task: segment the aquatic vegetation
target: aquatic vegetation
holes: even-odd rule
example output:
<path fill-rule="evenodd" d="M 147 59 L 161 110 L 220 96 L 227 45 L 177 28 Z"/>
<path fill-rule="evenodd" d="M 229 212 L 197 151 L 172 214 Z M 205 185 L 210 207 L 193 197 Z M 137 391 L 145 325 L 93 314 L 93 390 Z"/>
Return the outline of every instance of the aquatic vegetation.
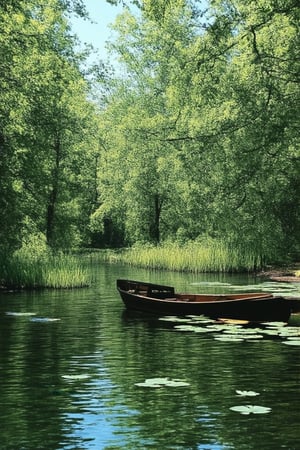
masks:
<path fill-rule="evenodd" d="M 175 316 L 166 316 L 158 319 L 162 321 L 178 322 L 182 322 L 186 323 L 187 321 L 187 319 L 182 318 Z"/>
<path fill-rule="evenodd" d="M 5 313 L 7 316 L 16 317 L 28 317 L 36 315 L 36 313 L 32 312 L 15 312 L 9 311 Z"/>
<path fill-rule="evenodd" d="M 77 257 L 67 254 L 60 253 L 56 254 L 46 252 L 41 254 L 23 253 L 19 250 L 10 260 L 0 261 L 0 274 L 1 284 L 9 288 L 33 289 L 40 288 L 73 288 L 87 286 L 90 284 L 90 277 L 88 271 Z"/>
<path fill-rule="evenodd" d="M 86 374 L 77 374 L 72 375 L 62 375 L 62 379 L 63 378 L 69 381 L 75 381 L 84 380 L 90 378 L 90 375 Z"/>
<path fill-rule="evenodd" d="M 287 323 L 281 322 L 268 322 L 257 324 L 254 328 L 253 324 L 245 323 L 245 324 L 226 322 L 210 319 L 200 315 L 196 321 L 194 316 L 177 317 L 175 316 L 166 316 L 159 319 L 159 320 L 173 323 L 173 329 L 178 332 L 182 332 L 204 334 L 212 334 L 215 340 L 223 342 L 257 342 L 264 341 L 267 337 L 284 340 L 287 345 L 300 345 L 300 326 L 288 326 Z"/>
<path fill-rule="evenodd" d="M 298 340 L 289 340 L 291 339 L 288 340 L 283 342 L 284 344 L 292 346 L 300 346 L 300 339 Z"/>
<path fill-rule="evenodd" d="M 110 262 L 119 262 L 128 264 L 134 266 L 153 269 L 163 269 L 175 271 L 190 272 L 221 272 L 244 271 L 251 271 L 257 268 L 257 259 L 256 255 L 245 251 L 245 249 L 233 248 L 224 242 L 215 240 L 203 242 L 191 242 L 181 245 L 174 243 L 165 243 L 158 246 L 143 245 L 130 248 L 117 252 L 107 252 L 104 256 Z"/>
<path fill-rule="evenodd" d="M 265 414 L 270 413 L 272 409 L 269 407 L 260 406 L 256 405 L 244 405 L 240 406 L 235 406 L 228 408 L 233 411 L 238 412 L 243 415 L 256 414 Z"/>
<path fill-rule="evenodd" d="M 240 396 L 256 396 L 260 395 L 260 393 L 253 391 L 248 391 L 236 390 L 236 393 Z"/>
<path fill-rule="evenodd" d="M 240 337 L 234 336 L 215 336 L 215 340 L 226 342 L 241 342 L 245 339 Z"/>
<path fill-rule="evenodd" d="M 135 386 L 142 387 L 151 388 L 172 387 L 185 387 L 190 385 L 190 384 L 182 380 L 176 379 L 170 379 L 167 377 L 163 377 L 161 378 L 155 378 L 147 379 L 143 382 L 139 383 L 135 383 Z"/>
<path fill-rule="evenodd" d="M 62 320 L 59 318 L 55 318 L 39 317 L 35 317 L 30 319 L 31 322 L 36 322 L 43 323 L 56 322 Z"/>

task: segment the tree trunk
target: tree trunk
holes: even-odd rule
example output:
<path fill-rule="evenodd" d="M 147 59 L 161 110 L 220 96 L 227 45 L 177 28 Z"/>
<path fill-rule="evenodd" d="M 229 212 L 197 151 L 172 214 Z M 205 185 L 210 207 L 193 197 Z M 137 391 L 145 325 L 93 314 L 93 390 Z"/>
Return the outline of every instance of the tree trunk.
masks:
<path fill-rule="evenodd" d="M 155 194 L 154 199 L 154 219 L 151 224 L 150 229 L 150 237 L 153 242 L 158 243 L 160 242 L 160 217 L 162 205 L 162 200 L 160 200 L 159 194 Z"/>
<path fill-rule="evenodd" d="M 58 136 L 55 142 L 53 149 L 55 154 L 55 158 L 54 165 L 52 173 L 52 184 L 49 196 L 49 200 L 47 210 L 47 215 L 46 234 L 47 244 L 51 246 L 53 243 L 54 236 L 55 216 L 55 212 L 57 200 L 59 184 L 59 177 L 61 154 L 61 142 Z"/>

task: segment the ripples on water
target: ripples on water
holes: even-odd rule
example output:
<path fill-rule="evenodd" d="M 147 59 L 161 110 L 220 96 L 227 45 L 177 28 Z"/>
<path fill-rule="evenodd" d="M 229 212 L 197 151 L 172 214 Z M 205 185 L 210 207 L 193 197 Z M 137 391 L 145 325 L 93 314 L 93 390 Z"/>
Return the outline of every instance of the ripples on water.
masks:
<path fill-rule="evenodd" d="M 125 312 L 115 288 L 115 279 L 121 276 L 171 284 L 183 291 L 205 289 L 224 290 L 233 285 L 252 284 L 257 281 L 231 277 L 218 279 L 207 276 L 202 280 L 194 276 L 136 271 L 114 267 L 99 268 L 94 288 L 73 291 L 6 294 L 0 297 L 0 394 L 1 402 L 0 419 L 1 435 L 0 450 L 62 449 L 66 450 L 97 449 L 206 450 L 299 449 L 299 347 L 283 345 L 280 339 L 268 337 L 258 342 L 217 342 L 211 333 L 207 334 L 175 331 L 173 325 L 154 318 Z M 153 377 L 167 377 L 186 381 L 189 386 L 181 387 L 142 388 L 135 385 Z M 233 405 L 259 405 L 272 408 L 269 414 L 243 415 L 230 410 Z M 235 390 L 259 392 L 258 397 L 239 397 Z M 36 316 L 10 315 L 6 312 L 31 313 Z M 295 318 L 293 326 L 300 326 Z M 61 319 L 56 321 L 44 320 L 54 318 Z"/>

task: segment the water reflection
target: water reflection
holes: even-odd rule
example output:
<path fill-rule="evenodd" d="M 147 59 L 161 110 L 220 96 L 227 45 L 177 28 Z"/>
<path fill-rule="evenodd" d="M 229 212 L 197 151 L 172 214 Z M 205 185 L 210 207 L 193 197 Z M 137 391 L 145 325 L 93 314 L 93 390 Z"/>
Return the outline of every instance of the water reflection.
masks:
<path fill-rule="evenodd" d="M 211 335 L 175 332 L 171 325 L 152 317 L 126 313 L 115 289 L 115 279 L 119 277 L 141 279 L 175 285 L 180 291 L 199 289 L 198 282 L 212 282 L 212 277 L 205 275 L 202 281 L 199 276 L 137 271 L 124 267 L 104 266 L 95 270 L 95 284 L 92 288 L 75 291 L 9 294 L 0 298 L 0 398 L 1 450 L 64 449 L 127 449 L 218 450 L 263 448 L 267 450 L 299 448 L 298 428 L 299 418 L 299 350 L 271 338 L 262 342 L 249 342 L 233 343 L 215 341 Z M 188 381 L 189 386 L 177 388 L 168 387 L 153 389 L 139 387 L 135 384 L 151 377 L 166 377 Z M 233 405 L 253 403 L 273 408 L 270 414 L 253 416 L 242 416 L 230 410 Z M 255 284 L 255 279 L 222 276 L 213 276 L 214 281 L 233 284 Z M 7 311 L 36 313 L 36 317 L 61 319 L 56 322 L 32 322 L 29 316 L 8 316 Z M 238 398 L 236 389 L 257 391 L 261 396 L 254 398 Z"/>

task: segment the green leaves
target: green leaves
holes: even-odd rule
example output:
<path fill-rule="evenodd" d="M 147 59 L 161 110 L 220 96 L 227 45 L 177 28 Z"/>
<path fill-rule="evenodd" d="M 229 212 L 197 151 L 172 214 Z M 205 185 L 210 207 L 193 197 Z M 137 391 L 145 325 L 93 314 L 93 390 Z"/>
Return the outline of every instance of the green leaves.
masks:
<path fill-rule="evenodd" d="M 293 74 L 297 73 L 295 37 L 296 30 L 292 5 L 287 5 L 284 11 L 266 0 L 249 4 L 236 0 L 232 2 L 212 2 L 211 17 L 197 5 L 187 1 L 144 1 L 142 13 L 135 18 L 128 11 L 116 22 L 115 31 L 120 34 L 113 46 L 121 59 L 127 76 L 113 82 L 107 110 L 104 114 L 107 132 L 105 145 L 111 154 L 107 176 L 100 181 L 101 201 L 110 205 L 111 215 L 116 215 L 117 204 L 113 198 L 117 191 L 122 198 L 120 203 L 127 206 L 119 209 L 129 242 L 150 240 L 154 237 L 149 232 L 154 222 L 159 231 L 159 239 L 173 239 L 178 235 L 192 240 L 201 235 L 219 237 L 244 252 L 253 254 L 257 266 L 284 254 L 286 245 L 297 241 L 300 227 L 295 205 L 299 205 L 299 169 L 294 147 L 299 138 L 295 135 L 295 118 L 299 116 L 299 98 Z M 120 160 L 131 177 L 118 177 L 116 184 L 111 180 Z M 159 196 L 160 214 L 155 216 L 154 195 Z M 109 183 L 111 195 L 104 191 Z M 141 214 L 131 213 L 139 209 Z M 290 211 L 288 219 L 285 211 Z"/>
<path fill-rule="evenodd" d="M 1 53 L 0 66 L 0 175 L 1 179 L 0 192 L 0 206 L 4 220 L 0 227 L 0 246 L 10 253 L 30 236 L 48 233 L 49 241 L 54 246 L 76 246 L 86 238 L 89 216 L 95 197 L 95 150 L 98 146 L 96 112 L 95 106 L 87 99 L 89 86 L 82 76 L 79 65 L 80 59 L 75 53 L 73 46 L 74 42 L 67 23 L 64 8 L 85 14 L 82 1 L 39 0 L 38 2 L 16 2 L 8 8 L 0 6 L 0 49 Z"/>
<path fill-rule="evenodd" d="M 113 25 L 117 38 L 110 45 L 120 62 L 118 70 L 109 77 L 103 75 L 93 93 L 97 107 L 89 101 L 90 86 L 82 77 L 82 55 L 76 55 L 65 12 L 86 15 L 83 1 L 49 0 L 30 1 L 0 6 L 0 146 L 0 207 L 4 218 L 0 224 L 0 247 L 11 253 L 26 234 L 44 232 L 52 246 L 88 245 L 91 235 L 95 243 L 113 245 L 180 240 L 180 242 L 211 237 L 251 257 L 257 269 L 268 261 L 287 257 L 286 248 L 292 254 L 297 253 L 300 233 L 299 204 L 300 192 L 298 143 L 299 91 L 297 83 L 299 70 L 299 49 L 297 42 L 296 10 L 292 1 L 283 5 L 265 0 L 249 4 L 240 0 L 211 2 L 207 11 L 197 2 L 186 0 L 147 0 L 126 2 L 139 6 L 139 13 L 133 16 L 128 7 Z"/>

